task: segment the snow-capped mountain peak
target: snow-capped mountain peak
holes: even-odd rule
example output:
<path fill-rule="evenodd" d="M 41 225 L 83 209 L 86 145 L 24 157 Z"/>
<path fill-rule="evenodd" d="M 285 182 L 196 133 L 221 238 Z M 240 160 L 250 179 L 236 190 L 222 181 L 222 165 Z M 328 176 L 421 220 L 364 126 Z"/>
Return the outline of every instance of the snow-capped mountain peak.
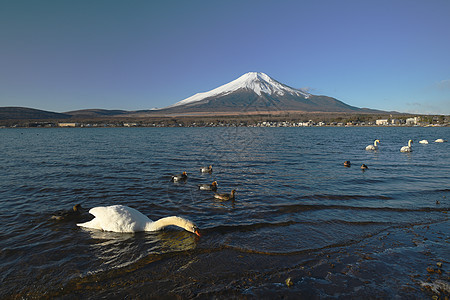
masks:
<path fill-rule="evenodd" d="M 305 98 L 309 98 L 310 94 L 299 89 L 295 89 L 280 83 L 264 73 L 260 72 L 249 72 L 232 81 L 208 92 L 199 93 L 176 103 L 168 107 L 171 107 L 193 103 L 212 97 L 226 95 L 241 89 L 251 90 L 260 96 L 264 93 L 271 95 L 281 95 L 290 94 L 304 97 Z"/>

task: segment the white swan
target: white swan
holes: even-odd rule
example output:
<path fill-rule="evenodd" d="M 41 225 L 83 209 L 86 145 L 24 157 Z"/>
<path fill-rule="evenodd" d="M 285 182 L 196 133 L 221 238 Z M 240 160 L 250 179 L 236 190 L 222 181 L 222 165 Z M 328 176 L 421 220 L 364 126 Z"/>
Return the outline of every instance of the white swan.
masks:
<path fill-rule="evenodd" d="M 419 142 L 419 143 L 423 144 L 427 144 L 430 143 L 426 140 L 422 140 L 420 141 Z"/>
<path fill-rule="evenodd" d="M 447 141 L 443 139 L 442 139 L 436 139 L 435 142 L 438 143 L 442 143 Z"/>
<path fill-rule="evenodd" d="M 156 221 L 151 220 L 140 212 L 135 209 L 122 205 L 112 205 L 114 206 L 96 207 L 90 209 L 89 213 L 95 216 L 95 218 L 85 223 L 77 224 L 78 226 L 88 228 L 114 232 L 126 233 L 130 233 L 144 231 L 157 231 L 169 225 L 174 225 L 182 228 L 199 236 L 201 236 L 196 225 L 190 221 L 177 216 L 173 216 L 162 218 Z"/>
<path fill-rule="evenodd" d="M 404 146 L 399 150 L 402 152 L 412 152 L 412 145 L 413 141 L 411 140 L 408 141 L 408 146 Z"/>
<path fill-rule="evenodd" d="M 369 150 L 378 150 L 378 148 L 377 143 L 381 143 L 380 142 L 377 138 L 377 140 L 375 140 L 373 145 L 369 145 L 365 147 L 367 148 L 364 149 Z"/>

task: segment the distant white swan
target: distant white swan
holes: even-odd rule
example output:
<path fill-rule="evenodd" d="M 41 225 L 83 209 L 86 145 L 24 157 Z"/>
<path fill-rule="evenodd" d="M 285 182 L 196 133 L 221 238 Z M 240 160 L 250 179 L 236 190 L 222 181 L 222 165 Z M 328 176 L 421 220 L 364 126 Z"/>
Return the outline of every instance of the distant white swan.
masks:
<path fill-rule="evenodd" d="M 447 142 L 446 140 L 442 139 L 436 139 L 435 141 L 436 143 L 440 143 Z"/>
<path fill-rule="evenodd" d="M 430 143 L 426 140 L 422 140 L 420 141 L 419 142 L 419 143 L 423 144 L 427 144 Z"/>
<path fill-rule="evenodd" d="M 122 205 L 112 205 L 114 206 L 96 207 L 90 209 L 89 213 L 95 216 L 95 218 L 85 223 L 77 224 L 78 226 L 88 228 L 121 233 L 130 233 L 144 231 L 157 231 L 169 225 L 174 225 L 182 228 L 199 236 L 200 234 L 196 225 L 190 221 L 177 216 L 173 216 L 162 218 L 156 221 L 153 221 L 135 209 Z"/>
<path fill-rule="evenodd" d="M 378 150 L 377 142 L 378 143 L 379 143 L 381 142 L 377 139 L 375 140 L 373 145 L 369 145 L 365 147 L 367 148 L 364 149 L 369 150 Z"/>
<path fill-rule="evenodd" d="M 402 152 L 412 152 L 412 145 L 413 141 L 411 140 L 408 141 L 408 146 L 404 146 L 399 150 Z"/>

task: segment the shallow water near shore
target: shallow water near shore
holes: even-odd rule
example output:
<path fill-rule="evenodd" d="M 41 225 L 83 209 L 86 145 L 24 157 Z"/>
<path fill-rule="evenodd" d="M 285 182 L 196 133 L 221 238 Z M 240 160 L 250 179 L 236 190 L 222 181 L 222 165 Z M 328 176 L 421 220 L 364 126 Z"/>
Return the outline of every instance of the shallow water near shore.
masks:
<path fill-rule="evenodd" d="M 0 176 L 0 298 L 37 298 L 180 297 L 184 298 L 203 297 L 283 298 L 303 299 L 326 298 L 419 298 L 449 295 L 450 233 L 448 215 L 450 192 L 450 143 L 433 143 L 436 138 L 450 139 L 450 128 L 393 127 L 361 128 L 256 128 L 235 127 L 231 128 L 117 128 L 9 129 L 0 130 L 0 162 L 3 167 Z M 153 220 L 172 215 L 178 215 L 194 221 L 202 231 L 202 238 L 172 226 L 158 232 L 123 234 L 83 229 L 75 225 L 93 218 L 88 212 L 91 207 L 123 204 L 137 209 Z M 219 192 L 237 191 L 235 201 L 217 201 L 210 192 L 197 190 L 197 184 L 214 182 L 218 182 Z M 76 217 L 57 220 L 52 217 L 78 203 L 83 206 L 82 213 Z M 183 183 L 170 183 L 171 175 L 188 172 L 188 180 Z M 410 138 L 414 141 L 412 153 L 400 153 L 400 149 Z M 364 150 L 376 139 L 381 141 L 377 152 Z M 211 174 L 201 174 L 199 168 L 210 164 L 214 166 Z M 349 169 L 342 165 L 347 159 L 353 163 Z M 363 162 L 370 168 L 365 171 L 359 169 Z M 423 139 L 430 141 L 428 145 L 418 144 Z"/>

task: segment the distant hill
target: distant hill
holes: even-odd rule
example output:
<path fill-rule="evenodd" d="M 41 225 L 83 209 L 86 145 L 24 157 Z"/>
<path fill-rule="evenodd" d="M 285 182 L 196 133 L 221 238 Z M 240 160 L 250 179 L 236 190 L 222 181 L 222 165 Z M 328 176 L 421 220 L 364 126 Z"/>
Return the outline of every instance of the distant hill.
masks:
<path fill-rule="evenodd" d="M 83 110 L 79 110 L 66 112 L 63 114 L 71 115 L 69 116 L 80 118 L 98 117 L 117 116 L 123 115 L 129 113 L 128 111 L 122 110 L 115 110 L 95 109 L 85 109 Z"/>
<path fill-rule="evenodd" d="M 23 119 L 42 119 L 40 120 L 49 119 L 67 119 L 72 116 L 64 113 L 58 113 L 41 110 L 29 108 L 21 107 L 0 107 L 0 120 L 18 120 Z"/>

